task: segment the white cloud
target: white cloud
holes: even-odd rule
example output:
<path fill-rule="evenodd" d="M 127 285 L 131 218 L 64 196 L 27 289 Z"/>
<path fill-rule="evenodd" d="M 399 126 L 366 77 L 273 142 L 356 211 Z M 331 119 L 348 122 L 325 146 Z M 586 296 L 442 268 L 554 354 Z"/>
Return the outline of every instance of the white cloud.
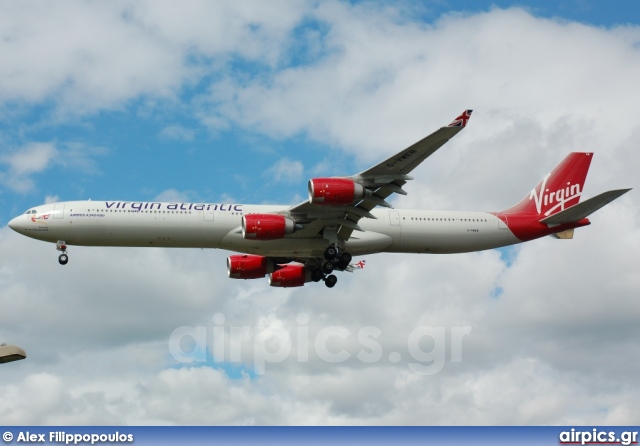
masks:
<path fill-rule="evenodd" d="M 4 162 L 9 165 L 13 172 L 17 175 L 23 175 L 40 172 L 49 166 L 51 162 L 58 152 L 54 145 L 50 143 L 32 143 L 21 150 L 11 155 L 4 158 Z"/>
<path fill-rule="evenodd" d="M 229 195 L 231 194 L 223 193 L 220 197 L 219 201 L 222 203 L 227 204 L 238 203 L 238 199 L 237 201 L 233 196 Z"/>
<path fill-rule="evenodd" d="M 95 157 L 104 155 L 107 150 L 97 147 L 90 147 L 84 144 L 71 142 L 63 145 L 61 149 L 54 142 L 34 142 L 15 149 L 12 154 L 0 156 L 0 165 L 6 165 L 5 172 L 0 171 L 0 183 L 10 189 L 20 193 L 28 193 L 37 188 L 32 177 L 54 166 L 58 166 L 68 171 L 81 171 L 86 174 L 98 174 L 99 170 L 95 162 Z"/>
<path fill-rule="evenodd" d="M 155 196 L 153 201 L 164 202 L 169 202 L 180 203 L 189 202 L 193 200 L 194 195 L 193 191 L 179 191 L 172 188 L 163 191 Z"/>
<path fill-rule="evenodd" d="M 44 201 L 42 201 L 46 204 L 59 202 L 60 201 L 60 197 L 56 195 L 46 195 Z"/>
<path fill-rule="evenodd" d="M 302 177 L 304 170 L 303 164 L 297 160 L 292 160 L 286 157 L 280 159 L 273 165 L 265 170 L 263 176 L 264 176 L 277 182 L 286 182 L 291 183 L 300 181 Z"/>
<path fill-rule="evenodd" d="M 4 172 L 0 172 L 0 180 L 4 186 L 21 193 L 29 192 L 36 187 L 30 175 L 42 172 L 53 164 L 60 151 L 51 143 L 31 143 L 21 148 L 12 154 L 0 157 L 0 163 L 4 164 L 8 169 Z"/>
<path fill-rule="evenodd" d="M 0 46 L 3 63 L 0 69 L 0 101 L 25 101 L 33 103 L 52 99 L 63 114 L 77 115 L 104 109 L 118 109 L 129 100 L 144 96 L 174 101 L 182 85 L 192 83 L 210 70 L 214 71 L 222 67 L 216 57 L 224 60 L 237 56 L 260 60 L 269 65 L 275 64 L 280 56 L 280 44 L 300 17 L 304 4 L 292 2 L 248 3 L 195 1 L 178 6 L 170 1 L 131 2 L 127 1 L 94 5 L 81 1 L 70 1 L 61 3 L 26 2 L 18 4 L 3 3 L 0 7 L 0 26 L 4 37 Z"/>
<path fill-rule="evenodd" d="M 193 141 L 195 134 L 195 130 L 191 129 L 178 125 L 171 125 L 161 130 L 160 135 L 162 138 L 174 140 L 189 141 Z"/>

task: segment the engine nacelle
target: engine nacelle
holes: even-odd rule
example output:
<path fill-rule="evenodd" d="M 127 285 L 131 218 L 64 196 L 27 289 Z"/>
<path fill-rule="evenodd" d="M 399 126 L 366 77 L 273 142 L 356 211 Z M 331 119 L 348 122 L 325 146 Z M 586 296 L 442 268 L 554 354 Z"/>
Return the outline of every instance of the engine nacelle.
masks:
<path fill-rule="evenodd" d="M 296 264 L 289 264 L 273 272 L 269 276 L 269 285 L 275 287 L 297 287 L 302 286 L 307 282 L 311 281 L 311 277 L 310 272 L 306 269 L 304 265 Z"/>
<path fill-rule="evenodd" d="M 262 256 L 244 254 L 246 255 L 233 255 L 228 257 L 227 262 L 228 275 L 230 278 L 241 279 L 253 279 L 265 277 L 267 273 L 275 272 L 276 266 L 272 259 Z"/>
<path fill-rule="evenodd" d="M 287 234 L 293 233 L 295 229 L 295 223 L 291 220 L 281 215 L 275 214 L 249 214 L 242 217 L 242 230 L 243 238 L 247 239 L 266 240 L 270 240 L 281 239 Z"/>
<path fill-rule="evenodd" d="M 365 190 L 362 184 L 357 183 L 350 179 L 342 178 L 315 178 L 310 180 L 308 184 L 309 202 L 313 204 L 324 205 L 349 205 L 357 202 L 364 198 Z"/>

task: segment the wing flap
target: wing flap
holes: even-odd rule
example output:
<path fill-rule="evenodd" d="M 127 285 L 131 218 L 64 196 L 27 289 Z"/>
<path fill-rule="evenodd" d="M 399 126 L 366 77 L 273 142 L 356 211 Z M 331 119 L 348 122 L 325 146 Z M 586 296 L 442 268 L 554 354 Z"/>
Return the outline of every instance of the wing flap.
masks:
<path fill-rule="evenodd" d="M 543 219 L 539 221 L 550 226 L 555 225 L 577 222 L 585 218 L 629 191 L 630 189 L 621 189 L 619 190 L 614 190 L 603 193 Z"/>

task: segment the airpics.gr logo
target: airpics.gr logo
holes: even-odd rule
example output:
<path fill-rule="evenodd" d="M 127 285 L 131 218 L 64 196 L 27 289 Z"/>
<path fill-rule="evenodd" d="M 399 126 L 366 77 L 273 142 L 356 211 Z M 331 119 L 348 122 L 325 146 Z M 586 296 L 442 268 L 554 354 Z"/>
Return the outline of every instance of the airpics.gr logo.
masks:
<path fill-rule="evenodd" d="M 531 192 L 529 198 L 534 200 L 538 215 L 542 212 L 543 206 L 546 210 L 544 215 L 549 216 L 557 210 L 565 210 L 565 203 L 580 196 L 581 194 L 581 188 L 580 184 L 572 184 L 568 181 L 565 187 L 551 192 L 546 187 L 550 174 L 549 174 L 541 181 L 540 189 L 534 188 Z M 556 205 L 547 209 L 547 207 L 554 204 Z"/>
<path fill-rule="evenodd" d="M 638 444 L 637 437 L 638 431 L 624 431 L 619 434 L 614 431 L 606 431 L 595 428 L 583 431 L 573 428 L 569 431 L 564 431 L 559 434 L 559 444 L 564 445 L 609 444 L 613 444 L 626 446 Z"/>
<path fill-rule="evenodd" d="M 47 213 L 43 214 L 33 214 L 30 218 L 33 223 L 44 224 L 46 224 L 51 215 L 51 213 Z"/>

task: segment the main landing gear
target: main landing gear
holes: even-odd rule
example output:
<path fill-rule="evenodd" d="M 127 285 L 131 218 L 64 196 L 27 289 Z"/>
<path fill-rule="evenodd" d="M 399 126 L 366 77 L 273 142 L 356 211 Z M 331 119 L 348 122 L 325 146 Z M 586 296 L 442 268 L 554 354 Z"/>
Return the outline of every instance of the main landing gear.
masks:
<path fill-rule="evenodd" d="M 320 280 L 324 280 L 327 287 L 331 288 L 335 286 L 337 282 L 337 277 L 331 273 L 335 270 L 345 270 L 353 258 L 348 252 L 341 252 L 336 245 L 331 245 L 324 251 L 324 261 L 320 269 L 313 270 L 311 278 L 315 282 L 319 282 Z"/>
<path fill-rule="evenodd" d="M 68 262 L 68 256 L 66 252 L 67 247 L 65 242 L 63 241 L 58 241 L 56 245 L 56 249 L 62 253 L 59 256 L 58 260 L 61 265 L 66 265 Z"/>
<path fill-rule="evenodd" d="M 329 288 L 333 288 L 337 282 L 337 277 L 333 274 L 325 275 L 324 270 L 318 269 L 314 269 L 312 273 L 311 277 L 314 282 L 318 282 L 324 279 L 325 285 Z"/>

